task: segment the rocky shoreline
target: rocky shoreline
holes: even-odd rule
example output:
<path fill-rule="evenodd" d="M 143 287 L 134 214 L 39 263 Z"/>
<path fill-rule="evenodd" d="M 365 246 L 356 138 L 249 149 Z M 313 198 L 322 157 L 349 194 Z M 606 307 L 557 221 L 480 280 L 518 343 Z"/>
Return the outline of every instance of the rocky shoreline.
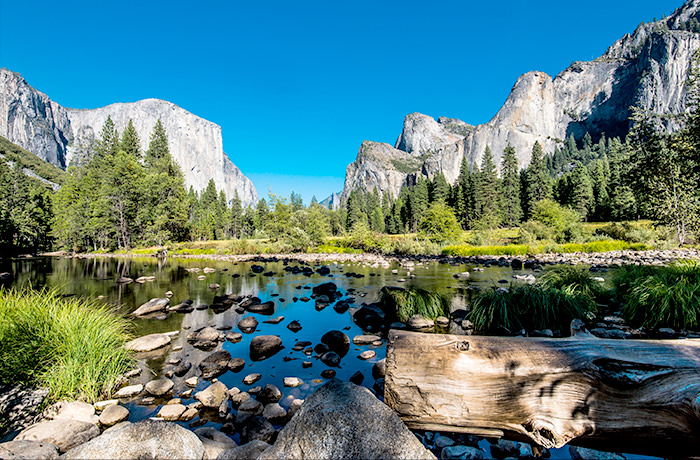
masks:
<path fill-rule="evenodd" d="M 386 255 L 369 253 L 353 254 L 329 253 L 248 254 L 242 255 L 219 255 L 215 254 L 187 255 L 170 254 L 166 257 L 187 259 L 235 262 L 262 262 L 295 261 L 309 264 L 330 262 L 364 264 L 375 267 L 388 267 L 391 263 L 424 262 L 437 262 L 453 264 L 467 263 L 476 264 L 511 263 L 515 260 L 543 265 L 562 264 L 582 264 L 609 267 L 617 267 L 625 265 L 664 265 L 676 260 L 685 259 L 700 259 L 700 250 L 693 248 L 634 251 L 627 250 L 592 253 L 577 252 L 571 253 L 547 253 L 523 256 L 493 255 L 465 256 L 425 255 Z M 82 253 L 52 252 L 39 254 L 43 256 L 55 256 L 85 258 L 111 257 L 116 258 L 127 258 L 144 257 L 144 255 L 109 253 Z"/>

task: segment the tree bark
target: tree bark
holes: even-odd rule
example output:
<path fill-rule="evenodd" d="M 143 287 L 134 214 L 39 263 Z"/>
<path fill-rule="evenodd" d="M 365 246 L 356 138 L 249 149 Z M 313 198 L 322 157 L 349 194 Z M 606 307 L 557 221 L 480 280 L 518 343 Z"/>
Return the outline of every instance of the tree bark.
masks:
<path fill-rule="evenodd" d="M 582 446 L 620 452 L 688 456 L 700 453 L 700 339 L 632 341 L 573 337 L 563 339 L 440 335 L 391 330 L 387 350 L 385 400 L 401 417 L 410 428 L 467 433 L 490 437 L 503 437 L 531 442 L 550 448 L 561 447 L 569 442 Z"/>

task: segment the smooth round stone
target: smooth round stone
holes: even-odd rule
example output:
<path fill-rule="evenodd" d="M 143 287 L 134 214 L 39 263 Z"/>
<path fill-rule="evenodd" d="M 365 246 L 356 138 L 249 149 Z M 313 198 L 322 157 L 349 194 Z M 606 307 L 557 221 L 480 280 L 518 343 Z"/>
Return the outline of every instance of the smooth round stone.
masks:
<path fill-rule="evenodd" d="M 303 384 L 302 380 L 296 377 L 286 377 L 283 379 L 283 383 L 285 387 L 295 387 L 299 386 Z"/>
<path fill-rule="evenodd" d="M 165 378 L 154 380 L 148 382 L 145 386 L 145 390 L 152 395 L 157 396 L 162 396 L 166 394 L 172 390 L 174 386 L 172 380 Z"/>
<path fill-rule="evenodd" d="M 198 383 L 199 380 L 198 377 L 194 376 L 190 378 L 189 378 L 184 381 L 185 385 L 189 386 L 190 387 L 196 387 Z"/>
<path fill-rule="evenodd" d="M 121 405 L 108 405 L 102 412 L 99 417 L 99 421 L 101 425 L 106 426 L 111 426 L 122 421 L 126 420 L 129 416 L 129 410 Z"/>
<path fill-rule="evenodd" d="M 241 358 L 234 358 L 229 361 L 227 366 L 229 370 L 235 373 L 239 372 L 243 369 L 245 365 L 245 361 Z"/>
<path fill-rule="evenodd" d="M 374 335 L 358 335 L 353 338 L 353 344 L 358 345 L 369 345 L 379 341 L 381 342 L 381 337 Z"/>
<path fill-rule="evenodd" d="M 206 407 L 218 409 L 225 400 L 228 400 L 229 396 L 227 386 L 220 382 L 216 382 L 205 389 L 195 394 L 195 398 L 199 401 Z"/>
<path fill-rule="evenodd" d="M 325 364 L 330 367 L 338 367 L 340 363 L 341 359 L 339 355 L 333 351 L 329 351 L 320 356 L 321 361 Z"/>
<path fill-rule="evenodd" d="M 232 343 L 237 343 L 241 341 L 242 339 L 242 334 L 240 333 L 231 331 L 227 333 L 225 337 L 227 341 L 231 342 Z"/>
<path fill-rule="evenodd" d="M 239 321 L 237 326 L 242 332 L 246 333 L 250 333 L 254 331 L 258 326 L 258 322 L 256 318 L 252 316 L 248 316 L 243 318 Z"/>
<path fill-rule="evenodd" d="M 7 460 L 31 459 L 36 460 L 53 460 L 59 458 L 58 448 L 53 444 L 46 442 L 42 442 L 22 440 L 16 440 L 3 443 L 0 443 L 0 458 Z"/>
<path fill-rule="evenodd" d="M 251 385 L 258 381 L 262 378 L 262 375 L 258 373 L 252 373 L 254 374 L 250 374 L 243 378 L 242 382 L 246 385 Z"/>
<path fill-rule="evenodd" d="M 171 338 L 165 334 L 155 333 L 157 334 L 151 334 L 137 338 L 126 343 L 124 346 L 127 350 L 135 352 L 148 352 L 165 346 L 171 343 Z"/>
<path fill-rule="evenodd" d="M 331 379 L 336 376 L 336 371 L 332 369 L 327 369 L 321 372 L 321 376 L 326 379 Z"/>
<path fill-rule="evenodd" d="M 139 394 L 143 391 L 145 385 L 139 384 L 135 384 L 137 385 L 132 385 L 124 387 L 118 390 L 114 395 L 115 397 L 120 398 L 129 398 L 135 396 Z"/>
<path fill-rule="evenodd" d="M 180 404 L 169 404 L 162 407 L 157 414 L 158 417 L 162 418 L 167 421 L 176 421 L 180 419 L 187 409 L 184 405 Z"/>
<path fill-rule="evenodd" d="M 266 418 L 271 423 L 275 424 L 279 424 L 283 423 L 287 416 L 287 411 L 278 403 L 272 403 L 265 406 L 263 412 L 262 416 Z"/>
<path fill-rule="evenodd" d="M 367 350 L 363 352 L 357 357 L 363 360 L 368 360 L 373 358 L 376 356 L 376 352 L 372 350 Z"/>

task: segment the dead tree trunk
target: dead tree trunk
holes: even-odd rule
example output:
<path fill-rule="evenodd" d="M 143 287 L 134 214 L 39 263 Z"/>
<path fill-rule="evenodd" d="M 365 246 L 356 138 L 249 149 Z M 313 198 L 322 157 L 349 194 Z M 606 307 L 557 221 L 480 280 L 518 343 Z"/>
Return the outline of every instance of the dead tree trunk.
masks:
<path fill-rule="evenodd" d="M 629 340 L 520 338 L 426 334 L 392 330 L 389 335 L 386 365 L 385 400 L 411 428 L 441 431 L 463 432 L 489 437 L 505 437 L 532 442 L 548 448 L 559 447 L 569 443 L 600 449 L 661 455 L 699 455 L 700 448 L 700 339 L 635 341 Z"/>

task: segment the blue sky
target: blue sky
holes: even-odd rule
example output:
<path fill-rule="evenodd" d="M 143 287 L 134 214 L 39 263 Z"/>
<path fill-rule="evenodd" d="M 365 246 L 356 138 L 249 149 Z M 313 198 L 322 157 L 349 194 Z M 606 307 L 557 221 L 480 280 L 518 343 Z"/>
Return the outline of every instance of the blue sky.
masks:
<path fill-rule="evenodd" d="M 261 197 L 271 192 L 287 196 L 294 189 L 308 202 L 314 193 L 319 199 L 342 189 L 345 171 L 364 139 L 394 144 L 406 114 L 414 112 L 458 118 L 473 124 L 486 122 L 497 112 L 520 74 L 535 69 L 555 75 L 574 61 L 594 59 L 625 33 L 631 33 L 637 25 L 669 14 L 682 3 L 678 0 L 594 0 L 583 2 L 505 0 L 497 2 L 444 1 L 440 2 L 299 1 L 123 1 L 119 2 L 0 0 L 0 65 L 22 74 L 30 84 L 66 107 L 89 108 L 153 97 L 167 100 L 222 126 L 224 150 L 254 183 Z"/>

